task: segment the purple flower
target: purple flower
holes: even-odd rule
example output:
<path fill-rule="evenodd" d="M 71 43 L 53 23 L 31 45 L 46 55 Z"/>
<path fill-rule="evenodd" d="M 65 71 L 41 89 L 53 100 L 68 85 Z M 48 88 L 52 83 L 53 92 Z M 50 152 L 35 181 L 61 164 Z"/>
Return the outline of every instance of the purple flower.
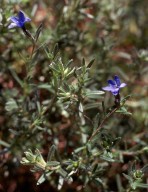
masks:
<path fill-rule="evenodd" d="M 22 11 L 19 11 L 18 16 L 18 17 L 13 16 L 11 17 L 10 18 L 10 19 L 12 23 L 7 27 L 10 29 L 15 27 L 24 28 L 25 27 L 25 23 L 28 22 L 32 21 L 31 20 L 30 18 L 26 17 Z"/>
<path fill-rule="evenodd" d="M 118 95 L 119 93 L 120 88 L 122 88 L 126 86 L 126 84 L 125 83 L 121 83 L 119 77 L 115 75 L 114 78 L 114 80 L 108 80 L 108 86 L 101 88 L 106 91 L 110 91 L 114 96 Z"/>

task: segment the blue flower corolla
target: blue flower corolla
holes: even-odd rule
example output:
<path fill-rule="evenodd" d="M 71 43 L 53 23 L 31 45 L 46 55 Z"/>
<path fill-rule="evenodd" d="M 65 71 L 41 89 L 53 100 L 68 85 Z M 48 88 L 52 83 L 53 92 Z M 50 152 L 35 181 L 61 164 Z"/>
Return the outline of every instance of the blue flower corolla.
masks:
<path fill-rule="evenodd" d="M 115 96 L 119 94 L 120 87 L 121 88 L 122 88 L 126 86 L 126 84 L 125 83 L 121 83 L 120 80 L 120 79 L 116 74 L 114 77 L 114 80 L 108 80 L 108 86 L 101 88 L 105 91 L 109 91 Z"/>
<path fill-rule="evenodd" d="M 25 23 L 28 22 L 32 21 L 31 20 L 30 18 L 26 17 L 24 13 L 20 10 L 17 17 L 14 16 L 10 17 L 11 22 L 13 22 L 7 27 L 10 29 L 15 27 L 24 28 L 25 27 Z"/>

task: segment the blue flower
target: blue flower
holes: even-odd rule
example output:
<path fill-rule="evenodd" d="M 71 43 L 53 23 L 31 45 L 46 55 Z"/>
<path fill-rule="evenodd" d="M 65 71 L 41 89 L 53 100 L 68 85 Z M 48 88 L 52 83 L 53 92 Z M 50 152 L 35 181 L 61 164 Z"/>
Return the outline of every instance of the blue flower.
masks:
<path fill-rule="evenodd" d="M 22 11 L 19 11 L 18 16 L 18 17 L 13 16 L 11 17 L 10 18 L 11 22 L 12 22 L 8 27 L 9 29 L 12 28 L 16 27 L 23 28 L 25 27 L 25 23 L 28 22 L 32 21 L 31 20 L 30 18 L 26 17 Z"/>
<path fill-rule="evenodd" d="M 126 84 L 125 83 L 121 83 L 120 80 L 120 78 L 119 77 L 115 75 L 114 78 L 114 80 L 108 80 L 108 86 L 101 88 L 106 91 L 110 91 L 114 96 L 118 95 L 119 93 L 120 88 L 122 88 L 126 86 Z"/>

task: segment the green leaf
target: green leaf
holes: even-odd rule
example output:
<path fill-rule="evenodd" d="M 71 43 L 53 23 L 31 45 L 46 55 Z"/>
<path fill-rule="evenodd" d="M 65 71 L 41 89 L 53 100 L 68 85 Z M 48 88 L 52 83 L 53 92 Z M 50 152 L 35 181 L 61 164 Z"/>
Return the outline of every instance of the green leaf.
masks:
<path fill-rule="evenodd" d="M 126 108 L 123 106 L 121 107 L 120 108 L 120 109 L 115 112 L 120 113 L 121 113 L 125 115 L 132 115 L 132 113 L 128 112 Z"/>
<path fill-rule="evenodd" d="M 18 109 L 18 106 L 16 102 L 13 98 L 9 98 L 11 99 L 7 102 L 5 107 L 6 111 L 10 111 L 8 112 Z"/>
<path fill-rule="evenodd" d="M 4 25 L 2 23 L 3 17 L 0 11 L 0 25 Z"/>
<path fill-rule="evenodd" d="M 38 178 L 37 185 L 38 185 L 42 184 L 53 172 L 54 171 L 49 171 L 51 172 L 43 173 L 39 179 Z"/>
<path fill-rule="evenodd" d="M 18 136 L 19 134 L 20 136 L 20 131 L 12 130 L 14 129 L 9 129 L 9 131 L 13 134 Z"/>
<path fill-rule="evenodd" d="M 38 185 L 42 184 L 46 179 L 45 174 L 42 174 L 40 178 L 38 179 L 37 184 Z"/>
<path fill-rule="evenodd" d="M 54 167 L 60 165 L 60 162 L 56 161 L 48 161 L 47 164 L 47 166 L 52 167 Z"/>
<path fill-rule="evenodd" d="M 141 170 L 143 173 L 147 173 L 148 171 L 148 164 L 146 164 Z"/>
<path fill-rule="evenodd" d="M 62 177 L 66 179 L 68 175 L 68 173 L 63 169 L 61 168 L 56 171 L 56 172 L 60 174 Z"/>
<path fill-rule="evenodd" d="M 87 147 L 85 146 L 81 147 L 80 147 L 74 150 L 74 153 L 78 153 Z"/>
<path fill-rule="evenodd" d="M 60 175 L 58 183 L 58 187 L 57 187 L 59 191 L 62 187 L 64 182 L 63 176 L 62 178 Z"/>
<path fill-rule="evenodd" d="M 98 96 L 102 95 L 106 92 L 101 91 L 97 91 L 87 90 L 85 94 L 86 97 L 94 99 L 92 98 L 97 99 L 98 99 Z"/>
<path fill-rule="evenodd" d="M 128 175 L 123 173 L 123 175 L 125 178 L 131 182 L 132 182 L 132 178 Z"/>
<path fill-rule="evenodd" d="M 23 86 L 23 82 L 19 77 L 13 68 L 9 68 L 10 71 L 12 75 L 17 82 L 22 88 Z"/>
<path fill-rule="evenodd" d="M 92 59 L 87 66 L 87 68 L 91 68 L 92 64 L 94 63 L 95 59 Z"/>
<path fill-rule="evenodd" d="M 70 59 L 66 64 L 65 66 L 67 67 L 68 66 L 73 62 L 73 59 Z"/>
<path fill-rule="evenodd" d="M 98 127 L 98 125 L 100 121 L 100 113 L 97 113 L 95 117 L 94 118 L 93 122 L 94 128 L 93 126 L 93 131 L 97 129 Z"/>
<path fill-rule="evenodd" d="M 91 143 L 87 143 L 86 148 L 88 153 L 91 153 L 92 150 Z"/>
<path fill-rule="evenodd" d="M 95 178 L 94 180 L 95 184 L 100 185 L 100 184 L 103 185 L 103 181 L 99 178 Z"/>
<path fill-rule="evenodd" d="M 54 93 L 53 89 L 52 91 L 52 86 L 48 84 L 41 84 L 37 86 L 39 89 L 45 89 L 49 91 Z"/>
<path fill-rule="evenodd" d="M 85 66 L 85 59 L 83 57 L 82 62 L 82 66 Z"/>
<path fill-rule="evenodd" d="M 88 109 L 98 108 L 101 104 L 98 102 L 93 102 L 95 103 L 90 103 L 85 105 L 84 108 L 84 110 L 90 110 Z"/>
<path fill-rule="evenodd" d="M 116 162 L 118 160 L 113 159 L 113 154 L 108 152 L 100 156 L 100 158 L 110 162 Z"/>
<path fill-rule="evenodd" d="M 11 145 L 6 142 L 0 139 L 0 145 L 7 147 L 11 147 L 9 146 Z"/>
<path fill-rule="evenodd" d="M 54 157 L 56 149 L 55 145 L 52 145 L 49 151 L 47 159 L 47 162 L 50 162 L 53 157 Z"/>
<path fill-rule="evenodd" d="M 137 171 L 136 170 L 136 161 L 134 161 L 131 165 L 130 171 L 131 170 L 133 172 Z"/>
<path fill-rule="evenodd" d="M 37 41 L 41 32 L 43 28 L 43 24 L 41 23 L 38 28 L 35 34 L 35 37 L 34 38 L 37 43 Z"/>
<path fill-rule="evenodd" d="M 100 165 L 96 164 L 95 165 L 93 168 L 92 173 L 95 173 L 99 166 Z"/>
<path fill-rule="evenodd" d="M 53 59 L 54 59 L 59 51 L 59 47 L 58 44 L 56 44 L 53 51 Z"/>
<path fill-rule="evenodd" d="M 51 51 L 49 49 L 46 44 L 45 46 L 44 44 L 44 50 L 48 58 L 52 60 L 53 58 L 53 54 L 49 52 Z"/>
<path fill-rule="evenodd" d="M 131 96 L 132 95 L 127 95 L 126 97 L 121 100 L 121 105 L 125 105 L 124 104 Z"/>
<path fill-rule="evenodd" d="M 148 184 L 140 183 L 136 183 L 138 182 L 135 183 L 136 187 L 144 188 L 148 188 Z"/>

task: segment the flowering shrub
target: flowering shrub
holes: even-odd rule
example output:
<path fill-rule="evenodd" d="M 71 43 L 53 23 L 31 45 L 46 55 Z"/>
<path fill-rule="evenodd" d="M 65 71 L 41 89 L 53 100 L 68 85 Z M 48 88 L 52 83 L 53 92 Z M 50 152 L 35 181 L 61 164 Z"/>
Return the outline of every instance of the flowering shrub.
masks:
<path fill-rule="evenodd" d="M 91 0 L 57 1 L 34 3 L 27 0 L 21 1 L 10 1 L 9 5 L 3 0 L 0 15 L 1 45 L 0 100 L 0 156 L 1 160 L 0 179 L 0 190 L 5 191 L 89 191 L 107 192 L 116 191 L 135 191 L 139 192 L 146 190 L 148 186 L 146 177 L 148 165 L 147 156 L 148 152 L 147 141 L 148 134 L 146 128 L 147 124 L 146 113 L 146 78 L 148 55 L 146 48 L 146 16 L 140 10 L 146 11 L 146 3 L 142 1 L 134 3 L 128 0 L 124 1 L 115 1 L 103 0 L 99 1 Z M 107 80 L 109 86 L 103 87 Z M 108 80 L 112 75 L 114 80 Z"/>

